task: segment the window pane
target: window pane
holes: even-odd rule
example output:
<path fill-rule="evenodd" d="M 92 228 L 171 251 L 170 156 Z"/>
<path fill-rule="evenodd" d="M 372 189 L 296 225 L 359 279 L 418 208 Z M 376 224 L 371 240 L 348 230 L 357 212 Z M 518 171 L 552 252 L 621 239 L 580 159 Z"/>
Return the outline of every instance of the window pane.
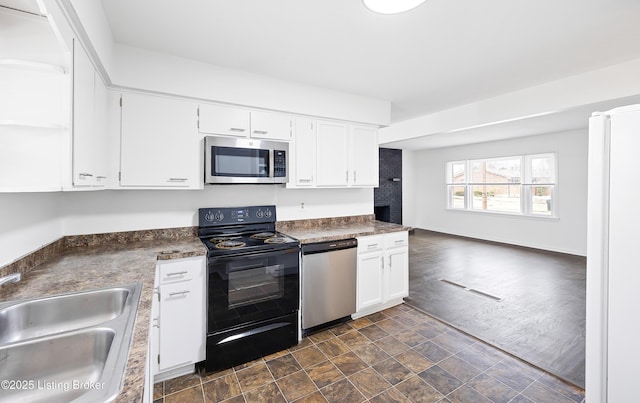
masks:
<path fill-rule="evenodd" d="M 472 176 L 471 182 L 476 183 L 520 183 L 521 179 L 521 159 L 518 157 L 509 157 L 511 158 L 484 160 L 476 160 L 471 162 Z"/>
<path fill-rule="evenodd" d="M 449 162 L 447 165 L 447 183 L 465 183 L 465 168 L 466 162 Z"/>
<path fill-rule="evenodd" d="M 533 186 L 530 188 L 531 192 L 531 213 L 537 215 L 552 215 L 552 210 L 553 186 Z"/>
<path fill-rule="evenodd" d="M 449 208 L 460 209 L 465 209 L 465 186 L 449 186 Z"/>
<path fill-rule="evenodd" d="M 465 166 L 466 164 L 462 162 L 458 163 L 453 163 L 452 166 L 452 183 L 464 183 L 465 181 Z"/>
<path fill-rule="evenodd" d="M 555 179 L 554 156 L 550 155 L 544 156 L 535 156 L 530 158 L 531 164 L 531 178 L 530 183 L 554 183 Z"/>
<path fill-rule="evenodd" d="M 476 210 L 481 210 L 503 212 L 514 212 L 518 213 L 521 211 L 520 194 L 520 185 L 499 185 L 489 184 L 487 185 L 477 185 L 473 186 L 473 203 L 472 208 Z"/>

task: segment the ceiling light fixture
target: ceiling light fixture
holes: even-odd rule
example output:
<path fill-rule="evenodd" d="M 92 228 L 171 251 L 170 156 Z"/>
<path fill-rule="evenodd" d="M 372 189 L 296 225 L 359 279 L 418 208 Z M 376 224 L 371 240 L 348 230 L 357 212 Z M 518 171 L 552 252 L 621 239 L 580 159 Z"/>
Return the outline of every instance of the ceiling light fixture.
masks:
<path fill-rule="evenodd" d="M 427 0 L 362 0 L 363 4 L 369 9 L 377 13 L 384 14 L 395 14 L 400 13 L 411 10 L 417 7 Z"/>

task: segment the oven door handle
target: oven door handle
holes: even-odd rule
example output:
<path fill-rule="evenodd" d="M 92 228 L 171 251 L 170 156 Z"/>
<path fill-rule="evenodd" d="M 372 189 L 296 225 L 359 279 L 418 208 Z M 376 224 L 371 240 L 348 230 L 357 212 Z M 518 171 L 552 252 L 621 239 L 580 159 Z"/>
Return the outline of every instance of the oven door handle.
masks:
<path fill-rule="evenodd" d="M 293 253 L 298 254 L 300 250 L 299 246 L 295 245 L 297 246 L 285 249 L 281 249 L 272 251 L 261 251 L 244 253 L 240 253 L 232 255 L 218 256 L 208 256 L 208 262 L 222 263 L 235 260 L 239 258 L 250 258 L 254 257 L 259 258 L 263 258 L 267 257 Z"/>
<path fill-rule="evenodd" d="M 234 267 L 228 270 L 228 272 L 236 272 L 248 270 L 258 269 L 262 269 L 267 267 L 267 265 L 263 264 L 255 264 L 251 265 L 241 266 Z"/>

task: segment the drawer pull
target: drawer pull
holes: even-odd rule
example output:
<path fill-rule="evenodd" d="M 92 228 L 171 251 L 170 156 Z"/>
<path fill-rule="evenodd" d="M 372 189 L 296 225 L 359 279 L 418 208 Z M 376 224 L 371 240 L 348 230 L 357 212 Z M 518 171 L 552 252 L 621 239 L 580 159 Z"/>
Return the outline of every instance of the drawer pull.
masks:
<path fill-rule="evenodd" d="M 402 239 L 398 240 L 395 241 L 396 244 L 400 243 L 404 243 L 404 240 Z"/>
<path fill-rule="evenodd" d="M 171 297 L 175 296 L 184 295 L 190 292 L 191 291 L 185 290 L 184 291 L 169 293 L 170 298 Z"/>
<path fill-rule="evenodd" d="M 376 248 L 380 245 L 376 244 L 369 244 L 368 247 L 369 249 Z"/>
<path fill-rule="evenodd" d="M 246 130 L 247 129 L 239 128 L 232 127 L 228 129 L 230 130 L 228 131 L 235 132 L 245 132 Z"/>
<path fill-rule="evenodd" d="M 167 273 L 166 276 L 166 277 L 170 277 L 174 276 L 183 275 L 189 273 L 186 271 L 182 271 L 180 272 Z"/>

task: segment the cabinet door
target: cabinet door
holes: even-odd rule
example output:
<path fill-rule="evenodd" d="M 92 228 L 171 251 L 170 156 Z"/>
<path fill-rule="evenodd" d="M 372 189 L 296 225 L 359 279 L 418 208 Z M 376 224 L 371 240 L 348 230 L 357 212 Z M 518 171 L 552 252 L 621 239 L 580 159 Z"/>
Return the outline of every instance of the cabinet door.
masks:
<path fill-rule="evenodd" d="M 300 118 L 296 120 L 296 130 L 294 140 L 294 153 L 293 157 L 294 163 L 295 186 L 313 186 L 314 182 L 316 165 L 316 140 L 315 121 L 310 119 L 304 119 Z"/>
<path fill-rule="evenodd" d="M 214 105 L 200 105 L 198 108 L 198 128 L 200 133 L 224 135 L 243 137 L 248 137 L 250 124 L 250 113 L 248 110 Z"/>
<path fill-rule="evenodd" d="M 317 186 L 347 186 L 348 182 L 348 147 L 347 126 L 341 123 L 326 121 L 317 121 L 317 150 L 316 159 L 317 157 L 316 182 Z"/>
<path fill-rule="evenodd" d="M 398 298 L 406 297 L 408 294 L 408 248 L 406 247 L 387 249 L 385 255 L 385 259 L 387 262 L 387 271 L 385 281 L 386 288 L 385 297 L 385 301 Z"/>
<path fill-rule="evenodd" d="M 151 385 L 153 388 L 153 377 L 159 373 L 158 361 L 160 332 L 159 334 L 160 316 L 159 283 L 159 270 L 156 270 L 151 309 L 150 328 L 148 346 L 150 358 L 149 360 L 151 380 Z"/>
<path fill-rule="evenodd" d="M 290 141 L 292 134 L 292 120 L 289 116 L 281 114 L 255 111 L 250 112 L 251 128 L 251 132 L 250 136 L 253 138 L 257 138 L 279 140 Z"/>
<path fill-rule="evenodd" d="M 73 109 L 72 138 L 73 138 L 72 159 L 73 185 L 77 187 L 94 185 L 96 181 L 95 162 L 95 144 L 98 138 L 98 129 L 94 119 L 94 97 L 95 73 L 94 68 L 88 56 L 79 42 L 74 39 L 73 44 L 73 97 L 72 101 Z"/>
<path fill-rule="evenodd" d="M 193 362 L 194 357 L 193 346 L 197 344 L 202 335 L 195 334 L 191 325 L 196 319 L 193 315 L 193 308 L 196 304 L 192 281 L 160 286 L 161 303 L 160 308 L 159 355 L 159 367 L 161 371 L 181 365 Z"/>
<path fill-rule="evenodd" d="M 379 304 L 383 302 L 383 256 L 382 252 L 358 254 L 357 267 L 357 311 Z"/>
<path fill-rule="evenodd" d="M 121 118 L 121 138 L 120 185 L 126 187 L 169 187 L 202 188 L 201 174 L 203 163 L 200 150 L 200 138 L 196 129 L 196 106 L 190 102 L 164 97 L 126 93 L 122 95 Z"/>
<path fill-rule="evenodd" d="M 354 186 L 378 186 L 378 181 L 379 173 L 378 169 L 379 161 L 377 129 L 371 127 L 361 126 L 351 126 L 351 161 L 350 184 Z"/>
<path fill-rule="evenodd" d="M 108 175 L 107 176 L 109 160 L 111 156 L 108 140 L 108 104 L 109 96 L 108 91 L 98 74 L 94 74 L 94 122 L 96 133 L 96 137 L 93 149 L 95 180 L 94 186 L 104 187 L 107 185 Z"/>

